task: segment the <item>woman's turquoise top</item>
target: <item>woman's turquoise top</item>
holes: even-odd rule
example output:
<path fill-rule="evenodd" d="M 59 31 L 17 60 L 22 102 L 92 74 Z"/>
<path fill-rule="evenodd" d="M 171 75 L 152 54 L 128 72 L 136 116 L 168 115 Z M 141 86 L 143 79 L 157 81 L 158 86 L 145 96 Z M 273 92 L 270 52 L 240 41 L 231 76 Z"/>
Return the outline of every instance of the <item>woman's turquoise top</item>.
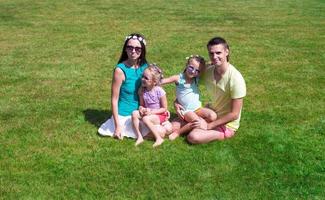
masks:
<path fill-rule="evenodd" d="M 125 79 L 122 84 L 120 88 L 120 91 L 118 103 L 118 114 L 122 116 L 127 116 L 131 115 L 133 111 L 138 109 L 139 105 L 139 103 L 138 90 L 141 85 L 141 79 L 144 71 L 147 67 L 149 65 L 146 63 L 142 65 L 138 68 L 137 69 L 129 67 L 123 63 L 118 63 L 120 64 L 117 64 L 116 68 L 120 68 L 123 72 L 125 76 Z"/>

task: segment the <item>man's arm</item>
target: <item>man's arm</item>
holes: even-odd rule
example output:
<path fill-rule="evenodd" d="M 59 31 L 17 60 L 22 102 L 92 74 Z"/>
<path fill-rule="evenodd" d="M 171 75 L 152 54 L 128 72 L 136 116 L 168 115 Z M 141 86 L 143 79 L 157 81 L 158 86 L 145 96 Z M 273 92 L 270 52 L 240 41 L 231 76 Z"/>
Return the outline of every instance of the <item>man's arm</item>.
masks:
<path fill-rule="evenodd" d="M 214 121 L 210 123 L 208 123 L 207 128 L 208 130 L 213 129 L 218 126 L 222 125 L 235 120 L 239 118 L 241 109 L 243 105 L 243 98 L 238 98 L 240 99 L 232 99 L 231 106 L 231 112 L 230 112 Z"/>

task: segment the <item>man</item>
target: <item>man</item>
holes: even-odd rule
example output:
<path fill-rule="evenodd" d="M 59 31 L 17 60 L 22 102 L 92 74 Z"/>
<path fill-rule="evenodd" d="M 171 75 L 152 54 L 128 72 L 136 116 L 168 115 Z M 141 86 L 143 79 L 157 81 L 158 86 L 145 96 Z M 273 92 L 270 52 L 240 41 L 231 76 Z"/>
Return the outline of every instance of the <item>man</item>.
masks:
<path fill-rule="evenodd" d="M 239 125 L 243 103 L 243 99 L 246 95 L 246 84 L 241 74 L 234 66 L 229 63 L 229 55 L 230 51 L 229 46 L 223 38 L 219 37 L 215 37 L 208 42 L 207 47 L 211 63 L 207 67 L 206 71 L 201 79 L 205 85 L 209 95 L 211 95 L 213 102 L 210 102 L 207 106 L 212 109 L 217 113 L 217 119 L 211 122 L 207 123 L 203 120 L 199 120 L 192 122 L 193 130 L 188 134 L 187 139 L 191 144 L 199 144 L 206 143 L 217 140 L 222 140 L 233 136 L 239 127 Z"/>

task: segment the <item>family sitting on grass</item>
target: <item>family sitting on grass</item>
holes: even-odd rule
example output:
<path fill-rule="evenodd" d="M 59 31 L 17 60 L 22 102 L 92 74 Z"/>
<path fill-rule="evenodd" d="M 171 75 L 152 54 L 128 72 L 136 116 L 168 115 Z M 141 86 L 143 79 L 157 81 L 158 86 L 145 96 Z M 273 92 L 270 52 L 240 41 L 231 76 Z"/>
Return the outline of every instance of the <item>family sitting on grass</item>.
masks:
<path fill-rule="evenodd" d="M 246 87 L 245 82 L 241 74 L 234 66 L 229 63 L 229 56 L 230 50 L 226 41 L 220 37 L 213 38 L 208 42 L 207 46 L 210 62 L 206 64 L 203 57 L 196 55 L 188 57 L 185 65 L 185 69 L 179 74 L 164 79 L 162 69 L 156 64 L 148 64 L 146 57 L 146 43 L 145 38 L 141 34 L 133 33 L 126 37 L 120 59 L 114 71 L 111 89 L 111 101 L 112 117 L 102 124 L 98 131 L 101 136 L 111 136 L 120 139 L 127 137 L 136 138 L 136 145 L 140 145 L 146 138 L 155 139 L 153 147 L 157 147 L 163 143 L 166 136 L 172 141 L 183 134 L 187 134 L 187 141 L 192 144 L 200 144 L 232 137 L 238 128 L 243 104 L 243 99 L 246 94 Z M 175 83 L 176 87 L 176 99 L 174 102 L 175 109 L 178 117 L 169 122 L 170 114 L 168 110 L 166 93 L 161 86 L 170 83 Z M 213 101 L 203 106 L 200 100 L 198 87 L 199 81 L 204 84 Z"/>

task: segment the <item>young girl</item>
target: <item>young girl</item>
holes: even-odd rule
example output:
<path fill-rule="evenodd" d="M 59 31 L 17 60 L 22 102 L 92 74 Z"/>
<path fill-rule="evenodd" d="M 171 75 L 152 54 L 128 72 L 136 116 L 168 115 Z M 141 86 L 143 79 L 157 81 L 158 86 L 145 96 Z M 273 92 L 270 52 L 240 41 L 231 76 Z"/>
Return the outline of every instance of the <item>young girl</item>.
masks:
<path fill-rule="evenodd" d="M 163 84 L 172 83 L 176 83 L 176 99 L 177 103 L 181 105 L 181 110 L 176 111 L 181 114 L 182 120 L 183 122 L 175 121 L 173 123 L 173 133 L 169 135 L 169 140 L 174 140 L 180 135 L 191 130 L 192 128 L 190 122 L 203 119 L 207 121 L 214 121 L 217 117 L 216 113 L 212 110 L 203 107 L 199 97 L 198 81 L 200 73 L 205 67 L 205 63 L 204 58 L 198 55 L 192 55 L 188 57 L 184 71 L 178 75 L 175 75 L 168 78 L 163 79 L 161 83 Z M 187 124 L 180 128 L 181 124 L 185 124 L 184 123 L 184 120 Z"/>
<path fill-rule="evenodd" d="M 152 147 L 156 147 L 162 144 L 164 140 L 163 138 L 166 132 L 171 132 L 171 126 L 172 125 L 168 126 L 168 121 L 169 115 L 167 108 L 167 102 L 166 93 L 159 85 L 162 78 L 162 72 L 160 68 L 155 64 L 150 64 L 148 68 L 144 72 L 142 76 L 142 83 L 141 87 L 138 92 L 139 96 L 140 104 L 139 110 L 133 111 L 132 116 L 132 120 L 134 129 L 137 135 L 136 146 L 140 144 L 144 141 L 141 133 L 139 129 L 140 120 L 142 120 L 144 123 L 150 130 L 155 138 L 155 142 Z M 159 130 L 156 125 L 160 124 L 164 124 L 164 129 L 166 130 Z M 167 125 L 163 123 L 167 121 Z"/>

